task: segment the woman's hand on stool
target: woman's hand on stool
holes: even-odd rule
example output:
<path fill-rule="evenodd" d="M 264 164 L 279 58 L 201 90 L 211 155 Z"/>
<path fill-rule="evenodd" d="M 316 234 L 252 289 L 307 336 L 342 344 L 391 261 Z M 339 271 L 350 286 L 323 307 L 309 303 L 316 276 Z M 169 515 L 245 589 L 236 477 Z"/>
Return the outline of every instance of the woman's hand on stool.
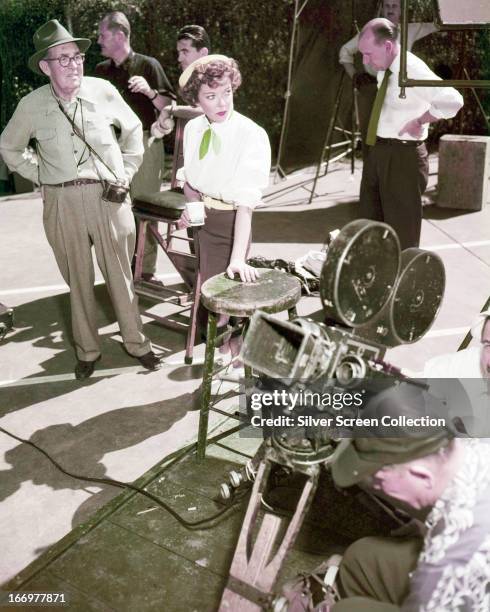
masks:
<path fill-rule="evenodd" d="M 254 282 L 258 277 L 258 270 L 253 267 L 248 265 L 245 261 L 241 260 L 231 260 L 227 268 L 226 272 L 229 278 L 233 279 L 235 273 L 238 273 L 242 282 Z"/>

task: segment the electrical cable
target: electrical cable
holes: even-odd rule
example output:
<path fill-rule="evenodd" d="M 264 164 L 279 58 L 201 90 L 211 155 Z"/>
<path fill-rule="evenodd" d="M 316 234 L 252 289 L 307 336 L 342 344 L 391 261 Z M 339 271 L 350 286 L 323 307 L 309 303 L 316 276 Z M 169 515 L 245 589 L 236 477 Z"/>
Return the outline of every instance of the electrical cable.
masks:
<path fill-rule="evenodd" d="M 0 432 L 1 432 L 21 443 L 29 445 L 42 454 L 60 471 L 64 474 L 77 480 L 113 486 L 123 489 L 128 489 L 138 493 L 150 499 L 165 510 L 182 525 L 187 529 L 192 530 L 204 530 L 214 528 L 218 523 L 220 518 L 227 513 L 238 510 L 241 502 L 246 496 L 248 491 L 237 492 L 231 505 L 224 508 L 213 515 L 195 522 L 190 522 L 186 520 L 167 504 L 151 493 L 134 485 L 113 479 L 92 477 L 83 475 L 75 474 L 65 469 L 42 448 L 30 441 L 19 437 L 0 426 Z"/>

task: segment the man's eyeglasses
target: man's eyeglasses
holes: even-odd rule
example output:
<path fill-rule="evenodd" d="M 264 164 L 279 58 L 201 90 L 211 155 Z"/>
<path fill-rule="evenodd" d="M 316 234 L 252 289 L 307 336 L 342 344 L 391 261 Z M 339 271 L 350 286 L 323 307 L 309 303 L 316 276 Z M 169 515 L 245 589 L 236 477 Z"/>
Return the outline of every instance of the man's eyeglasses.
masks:
<path fill-rule="evenodd" d="M 78 66 L 84 63 L 85 58 L 85 54 L 81 53 L 78 53 L 73 56 L 63 55 L 56 58 L 45 58 L 45 61 L 58 61 L 61 67 L 68 67 L 72 61 Z"/>

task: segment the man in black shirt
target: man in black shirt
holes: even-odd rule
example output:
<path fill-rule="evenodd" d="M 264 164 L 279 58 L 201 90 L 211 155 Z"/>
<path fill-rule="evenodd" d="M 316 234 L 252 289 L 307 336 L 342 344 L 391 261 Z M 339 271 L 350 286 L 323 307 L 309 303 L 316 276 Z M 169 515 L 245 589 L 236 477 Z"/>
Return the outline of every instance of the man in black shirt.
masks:
<path fill-rule="evenodd" d="M 124 99 L 142 121 L 145 150 L 143 162 L 131 184 L 131 194 L 133 198 L 145 192 L 150 193 L 160 190 L 163 171 L 163 146 L 161 141 L 154 141 L 149 145 L 150 128 L 156 117 L 156 113 L 169 104 L 174 97 L 171 86 L 158 59 L 134 52 L 130 45 L 130 25 L 124 13 L 117 11 L 105 16 L 100 23 L 98 42 L 101 48 L 101 53 L 108 59 L 98 64 L 95 69 L 96 76 L 109 80 L 119 91 Z M 156 262 L 158 251 L 158 246 L 152 234 L 148 231 L 143 262 L 143 279 L 152 280 L 156 270 Z"/>

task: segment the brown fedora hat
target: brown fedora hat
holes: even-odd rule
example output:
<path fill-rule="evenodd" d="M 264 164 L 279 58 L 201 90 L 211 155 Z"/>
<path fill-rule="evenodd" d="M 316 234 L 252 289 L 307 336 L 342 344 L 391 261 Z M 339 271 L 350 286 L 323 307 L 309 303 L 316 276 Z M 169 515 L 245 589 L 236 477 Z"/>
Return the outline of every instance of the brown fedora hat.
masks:
<path fill-rule="evenodd" d="M 52 47 L 63 44 L 73 42 L 77 44 L 81 52 L 85 52 L 91 45 L 91 40 L 84 38 L 75 38 L 60 24 L 58 20 L 50 20 L 43 25 L 34 33 L 33 40 L 36 51 L 28 60 L 28 65 L 31 70 L 38 74 L 44 74 L 39 67 L 40 60 L 44 59 L 47 50 Z"/>

